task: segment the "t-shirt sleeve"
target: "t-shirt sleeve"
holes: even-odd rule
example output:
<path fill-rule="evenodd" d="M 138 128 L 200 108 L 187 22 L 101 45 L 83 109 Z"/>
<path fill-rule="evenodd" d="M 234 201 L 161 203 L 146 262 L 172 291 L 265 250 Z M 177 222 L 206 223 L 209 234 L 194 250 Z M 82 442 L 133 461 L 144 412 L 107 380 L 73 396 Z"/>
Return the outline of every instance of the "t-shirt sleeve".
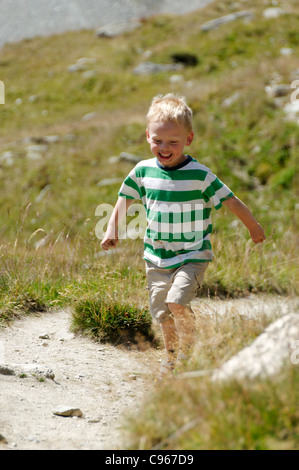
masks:
<path fill-rule="evenodd" d="M 223 201 L 228 199 L 234 195 L 232 191 L 214 174 L 209 170 L 205 179 L 206 187 L 203 193 L 203 197 L 207 202 L 211 201 L 214 206 L 216 210 L 221 209 Z"/>
<path fill-rule="evenodd" d="M 141 199 L 140 190 L 137 179 L 136 174 L 135 167 L 129 174 L 124 181 L 121 186 L 119 191 L 118 196 L 121 197 L 128 199 Z"/>

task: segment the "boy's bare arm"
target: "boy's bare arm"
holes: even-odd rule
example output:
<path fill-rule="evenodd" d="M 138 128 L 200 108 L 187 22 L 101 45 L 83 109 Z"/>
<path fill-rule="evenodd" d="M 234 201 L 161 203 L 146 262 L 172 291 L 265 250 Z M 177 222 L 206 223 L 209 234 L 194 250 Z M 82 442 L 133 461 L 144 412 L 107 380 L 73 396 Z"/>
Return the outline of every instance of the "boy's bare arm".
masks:
<path fill-rule="evenodd" d="M 266 238 L 263 228 L 261 226 L 254 217 L 251 212 L 245 204 L 239 199 L 235 196 L 233 196 L 222 203 L 233 213 L 238 217 L 247 228 L 254 243 L 262 243 Z"/>
<path fill-rule="evenodd" d="M 117 245 L 118 241 L 118 227 L 121 222 L 125 216 L 127 211 L 130 206 L 134 201 L 134 199 L 128 199 L 119 197 L 113 211 L 108 224 L 107 230 L 103 239 L 101 243 L 101 247 L 105 250 L 110 250 L 108 249 L 113 248 Z"/>

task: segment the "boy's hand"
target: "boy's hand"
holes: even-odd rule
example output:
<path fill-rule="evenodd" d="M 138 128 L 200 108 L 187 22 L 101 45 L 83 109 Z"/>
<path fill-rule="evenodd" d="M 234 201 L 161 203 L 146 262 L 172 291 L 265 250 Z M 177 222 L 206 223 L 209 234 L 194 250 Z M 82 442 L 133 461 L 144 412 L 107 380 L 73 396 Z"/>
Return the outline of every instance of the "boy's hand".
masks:
<path fill-rule="evenodd" d="M 106 251 L 112 248 L 115 248 L 119 240 L 116 238 L 104 238 L 101 243 L 101 245 L 102 249 L 106 250 Z"/>
<path fill-rule="evenodd" d="M 115 248 L 119 240 L 118 237 L 118 224 L 120 224 L 122 220 L 125 216 L 128 209 L 134 201 L 134 199 L 127 199 L 119 197 L 116 204 L 108 224 L 107 231 L 104 238 L 101 243 L 101 248 L 107 251 L 111 248 Z"/>
<path fill-rule="evenodd" d="M 223 204 L 231 210 L 242 222 L 247 228 L 253 241 L 255 244 L 262 243 L 266 238 L 264 231 L 262 227 L 256 220 L 253 216 L 251 212 L 245 204 L 239 199 L 235 196 L 232 197 L 224 201 Z"/>
<path fill-rule="evenodd" d="M 255 244 L 262 243 L 266 238 L 264 231 L 262 227 L 258 222 L 253 228 L 249 229 L 249 232 L 252 239 Z"/>

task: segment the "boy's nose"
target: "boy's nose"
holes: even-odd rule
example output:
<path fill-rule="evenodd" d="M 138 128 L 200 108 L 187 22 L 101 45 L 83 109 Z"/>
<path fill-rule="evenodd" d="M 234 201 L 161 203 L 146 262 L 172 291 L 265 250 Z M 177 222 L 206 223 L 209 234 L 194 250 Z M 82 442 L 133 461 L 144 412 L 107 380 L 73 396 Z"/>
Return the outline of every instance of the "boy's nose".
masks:
<path fill-rule="evenodd" d="M 166 143 L 161 143 L 161 150 L 168 150 L 168 144 Z"/>

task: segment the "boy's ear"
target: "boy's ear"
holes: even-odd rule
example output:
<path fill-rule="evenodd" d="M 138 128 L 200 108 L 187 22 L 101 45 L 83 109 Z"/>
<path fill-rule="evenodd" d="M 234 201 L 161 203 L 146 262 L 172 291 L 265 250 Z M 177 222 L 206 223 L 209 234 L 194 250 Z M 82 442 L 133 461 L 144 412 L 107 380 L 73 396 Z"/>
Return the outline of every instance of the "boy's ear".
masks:
<path fill-rule="evenodd" d="M 148 143 L 150 142 L 150 139 L 149 141 L 150 137 L 148 129 L 146 129 L 146 135 Z"/>
<path fill-rule="evenodd" d="M 187 138 L 186 142 L 186 146 L 190 146 L 193 140 L 194 134 L 195 133 L 191 132 L 190 133 Z"/>

